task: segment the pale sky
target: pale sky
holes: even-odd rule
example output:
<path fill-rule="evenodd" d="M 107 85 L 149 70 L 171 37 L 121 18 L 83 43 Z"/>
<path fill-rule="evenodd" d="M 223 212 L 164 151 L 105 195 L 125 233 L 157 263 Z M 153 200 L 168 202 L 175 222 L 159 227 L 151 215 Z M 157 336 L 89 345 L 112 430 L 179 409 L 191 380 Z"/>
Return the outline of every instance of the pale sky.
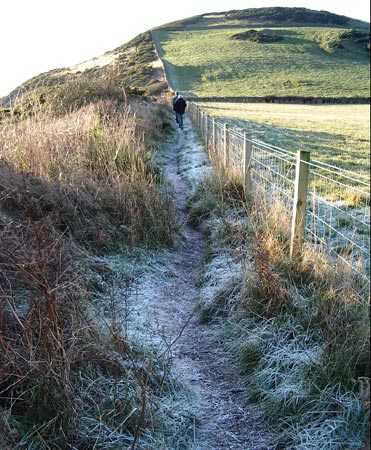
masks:
<path fill-rule="evenodd" d="M 152 28 L 173 21 L 205 13 L 238 9 L 273 6 L 304 7 L 316 10 L 324 10 L 334 13 L 369 22 L 370 18 L 370 9 L 369 0 L 196 0 L 173 1 L 166 0 L 0 0 L 1 35 L 0 52 L 0 98 L 25 81 L 40 73 L 57 68 L 68 67 L 100 55 L 125 43 L 139 34 Z"/>

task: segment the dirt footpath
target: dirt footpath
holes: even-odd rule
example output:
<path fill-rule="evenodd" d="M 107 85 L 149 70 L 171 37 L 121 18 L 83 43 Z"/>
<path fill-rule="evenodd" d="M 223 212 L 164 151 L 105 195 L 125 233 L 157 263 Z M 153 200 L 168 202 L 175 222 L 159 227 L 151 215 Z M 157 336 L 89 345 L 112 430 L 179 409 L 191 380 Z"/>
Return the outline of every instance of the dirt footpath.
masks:
<path fill-rule="evenodd" d="M 183 228 L 183 238 L 177 249 L 161 256 L 139 280 L 135 290 L 135 300 L 132 313 L 136 316 L 138 329 L 151 340 L 173 343 L 171 347 L 172 369 L 190 393 L 191 409 L 198 419 L 192 450 L 217 450 L 221 449 L 242 450 L 267 449 L 264 440 L 267 435 L 256 406 L 249 404 L 244 395 L 246 388 L 238 374 L 227 360 L 225 352 L 216 346 L 209 325 L 200 324 L 194 311 L 198 294 L 196 283 L 202 271 L 205 245 L 201 232 L 192 228 L 187 225 L 186 201 L 192 191 L 192 177 L 199 178 L 203 173 L 211 170 L 206 163 L 207 158 L 187 116 L 184 131 L 177 130 L 177 139 L 164 156 L 164 173 L 173 189 L 174 205 Z"/>

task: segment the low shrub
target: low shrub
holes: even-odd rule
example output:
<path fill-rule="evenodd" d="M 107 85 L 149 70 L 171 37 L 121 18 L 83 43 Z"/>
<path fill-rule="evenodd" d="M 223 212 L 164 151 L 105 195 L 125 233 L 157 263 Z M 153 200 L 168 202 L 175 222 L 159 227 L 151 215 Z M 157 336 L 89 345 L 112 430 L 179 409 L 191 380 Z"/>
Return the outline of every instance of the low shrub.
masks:
<path fill-rule="evenodd" d="M 281 41 L 283 40 L 283 37 L 279 35 L 270 32 L 264 31 L 248 30 L 248 31 L 241 33 L 239 33 L 232 35 L 230 39 L 237 40 L 247 40 L 258 43 L 271 43 Z"/>

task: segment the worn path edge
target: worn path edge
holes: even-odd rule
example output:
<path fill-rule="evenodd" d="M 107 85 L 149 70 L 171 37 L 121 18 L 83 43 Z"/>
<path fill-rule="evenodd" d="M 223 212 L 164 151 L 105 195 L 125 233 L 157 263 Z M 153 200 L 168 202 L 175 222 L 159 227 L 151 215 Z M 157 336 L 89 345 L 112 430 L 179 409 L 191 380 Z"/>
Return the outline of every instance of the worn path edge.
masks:
<path fill-rule="evenodd" d="M 269 448 L 264 444 L 266 437 L 265 427 L 257 406 L 248 402 L 244 382 L 231 363 L 224 349 L 217 345 L 210 326 L 200 323 L 195 310 L 199 294 L 196 285 L 202 272 L 205 253 L 205 242 L 201 231 L 187 225 L 187 201 L 195 187 L 197 180 L 211 171 L 205 151 L 188 118 L 185 118 L 185 129 L 176 131 L 176 142 L 169 146 L 163 157 L 164 174 L 172 191 L 175 211 L 182 228 L 183 238 L 175 250 L 162 254 L 138 280 L 131 298 L 133 322 L 136 334 L 140 330 L 141 337 L 150 344 L 157 340 L 159 344 L 171 343 L 171 360 L 173 373 L 185 387 L 189 394 L 190 407 L 197 420 L 192 450 L 260 450 Z"/>

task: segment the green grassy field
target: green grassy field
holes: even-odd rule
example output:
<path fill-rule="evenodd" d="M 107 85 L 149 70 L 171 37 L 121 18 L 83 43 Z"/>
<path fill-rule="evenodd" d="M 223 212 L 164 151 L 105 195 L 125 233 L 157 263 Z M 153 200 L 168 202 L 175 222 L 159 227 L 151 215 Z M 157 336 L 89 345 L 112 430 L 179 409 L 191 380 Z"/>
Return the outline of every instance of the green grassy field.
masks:
<path fill-rule="evenodd" d="M 183 31 L 160 29 L 154 30 L 153 34 L 159 54 L 163 61 L 171 87 L 199 97 L 244 96 L 308 96 L 337 97 L 370 96 L 369 54 L 360 44 L 350 40 L 341 40 L 343 48 L 326 48 L 337 41 L 345 29 L 304 27 L 278 28 L 271 30 L 284 39 L 274 43 L 261 44 L 247 40 L 243 41 L 230 39 L 232 35 L 246 31 L 246 27 L 220 27 L 196 27 Z"/>
<path fill-rule="evenodd" d="M 199 103 L 203 110 L 209 114 L 227 121 L 234 126 L 242 128 L 253 132 L 257 137 L 265 142 L 290 150 L 306 149 L 312 152 L 312 158 L 350 170 L 369 175 L 370 163 L 369 155 L 370 149 L 370 105 L 304 105 L 245 103 Z"/>

